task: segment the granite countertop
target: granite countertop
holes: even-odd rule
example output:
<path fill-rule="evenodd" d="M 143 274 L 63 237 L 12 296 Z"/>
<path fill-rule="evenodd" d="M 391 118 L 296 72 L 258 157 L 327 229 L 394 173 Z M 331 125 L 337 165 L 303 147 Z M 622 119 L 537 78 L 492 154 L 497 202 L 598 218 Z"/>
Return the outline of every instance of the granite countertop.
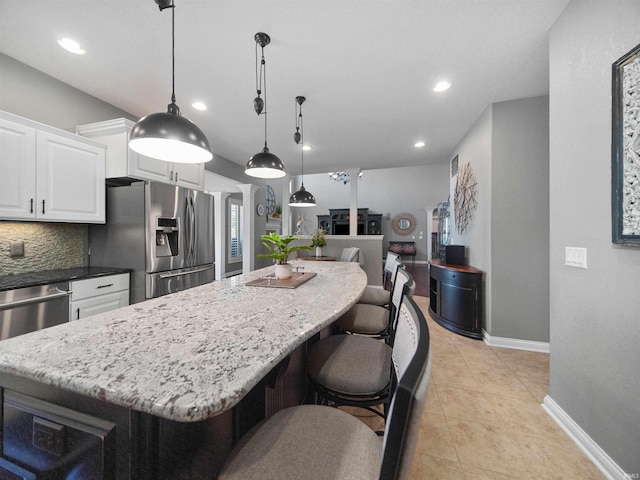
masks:
<path fill-rule="evenodd" d="M 295 289 L 244 286 L 246 282 L 274 273 L 272 267 L 211 283 L 90 317 L 2 341 L 0 345 L 0 372 L 16 375 L 164 418 L 185 422 L 203 420 L 231 408 L 254 386 L 285 357 L 312 336 L 347 311 L 358 299 L 366 288 L 367 277 L 357 262 L 296 262 L 307 272 L 316 272 L 317 276 Z"/>
<path fill-rule="evenodd" d="M 10 290 L 14 289 L 48 284 L 103 276 L 130 272 L 130 269 L 120 268 L 94 267 L 76 267 L 78 268 L 58 269 L 0 276 L 0 291 Z"/>

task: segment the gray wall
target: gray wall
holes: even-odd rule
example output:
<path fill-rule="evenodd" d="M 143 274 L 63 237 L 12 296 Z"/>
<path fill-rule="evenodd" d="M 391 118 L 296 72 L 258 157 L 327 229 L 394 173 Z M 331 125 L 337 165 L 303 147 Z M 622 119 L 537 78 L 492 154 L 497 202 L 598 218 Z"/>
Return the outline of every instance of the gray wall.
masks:
<path fill-rule="evenodd" d="M 548 241 L 549 179 L 548 159 L 549 143 L 548 118 L 548 96 L 542 96 L 491 104 L 481 115 L 450 156 L 458 156 L 459 170 L 469 161 L 477 182 L 477 206 L 466 230 L 458 234 L 455 221 L 454 196 L 457 176 L 450 179 L 451 203 L 451 243 L 465 245 L 468 263 L 485 271 L 485 329 L 491 336 L 540 342 L 549 342 Z"/>
<path fill-rule="evenodd" d="M 0 109 L 36 121 L 75 133 L 75 129 L 77 125 L 124 117 L 136 121 L 138 120 L 130 114 L 73 87 L 57 80 L 12 58 L 0 53 Z"/>
<path fill-rule="evenodd" d="M 549 97 L 544 96 L 493 104 L 491 220 L 492 298 L 492 336 L 549 342 L 549 101 Z"/>
<path fill-rule="evenodd" d="M 640 2 L 633 0 L 610 2 L 573 0 L 550 30 L 550 266 L 551 370 L 549 395 L 626 473 L 640 473 L 640 289 L 640 248 L 614 246 L 611 242 L 611 64 L 640 42 Z M 588 270 L 564 266 L 565 246 L 588 248 Z"/>
<path fill-rule="evenodd" d="M 447 181 L 449 168 L 447 163 L 412 167 L 366 170 L 357 185 L 359 208 L 368 208 L 370 212 L 383 214 L 382 231 L 384 238 L 383 249 L 386 250 L 389 240 L 415 241 L 418 251 L 415 261 L 426 262 L 429 252 L 427 244 L 429 229 L 426 222 L 431 223 L 431 211 L 438 203 L 447 199 L 449 193 Z M 293 209 L 294 227 L 297 220 L 298 211 L 303 211 L 307 233 L 312 233 L 317 227 L 317 215 L 329 215 L 329 209 L 350 208 L 350 184 L 345 185 L 330 179 L 327 174 L 304 175 L 305 188 L 315 196 L 317 204 L 314 208 Z M 398 236 L 392 229 L 391 221 L 397 213 L 410 212 L 417 220 L 416 230 L 409 236 Z"/>

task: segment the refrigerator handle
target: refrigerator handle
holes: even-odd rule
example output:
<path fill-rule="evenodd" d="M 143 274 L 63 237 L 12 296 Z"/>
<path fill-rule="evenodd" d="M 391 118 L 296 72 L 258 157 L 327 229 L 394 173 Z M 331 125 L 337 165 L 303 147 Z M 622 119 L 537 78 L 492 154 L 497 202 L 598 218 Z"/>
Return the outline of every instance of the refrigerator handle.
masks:
<path fill-rule="evenodd" d="M 194 235 L 195 229 L 195 222 L 193 198 L 187 193 L 185 212 L 185 232 L 186 236 L 185 247 L 186 260 L 190 266 L 194 260 L 194 247 L 195 239 Z"/>
<path fill-rule="evenodd" d="M 192 221 L 192 257 L 195 263 L 195 256 L 197 245 L 197 229 L 198 229 L 196 220 L 196 216 L 195 205 L 193 197 L 191 199 Z"/>

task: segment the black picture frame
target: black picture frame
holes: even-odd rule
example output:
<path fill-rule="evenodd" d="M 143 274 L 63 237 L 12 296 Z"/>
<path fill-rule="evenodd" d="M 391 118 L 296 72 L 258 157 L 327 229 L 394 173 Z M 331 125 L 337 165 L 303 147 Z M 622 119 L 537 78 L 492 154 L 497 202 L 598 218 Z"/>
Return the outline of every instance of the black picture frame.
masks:
<path fill-rule="evenodd" d="M 640 107 L 640 58 L 640 44 L 612 64 L 612 234 L 612 242 L 616 244 L 640 246 L 640 216 L 636 212 L 640 211 Z"/>

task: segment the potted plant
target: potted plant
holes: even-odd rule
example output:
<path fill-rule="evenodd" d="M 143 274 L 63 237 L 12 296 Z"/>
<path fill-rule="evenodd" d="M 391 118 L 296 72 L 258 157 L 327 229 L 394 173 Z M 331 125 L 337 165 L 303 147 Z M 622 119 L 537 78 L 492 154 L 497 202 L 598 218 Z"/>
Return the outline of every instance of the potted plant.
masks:
<path fill-rule="evenodd" d="M 311 247 L 315 247 L 315 257 L 322 257 L 322 248 L 327 244 L 326 237 L 326 232 L 323 228 L 318 228 L 311 238 L 312 244 L 311 242 Z"/>
<path fill-rule="evenodd" d="M 289 279 L 292 275 L 292 265 L 287 262 L 290 254 L 299 250 L 311 250 L 312 247 L 305 245 L 300 245 L 290 246 L 290 243 L 295 240 L 298 240 L 302 237 L 289 235 L 283 237 L 273 231 L 272 233 L 261 236 L 262 244 L 268 249 L 270 253 L 256 255 L 259 258 L 272 258 L 276 260 L 275 273 L 276 278 L 281 279 Z"/>

